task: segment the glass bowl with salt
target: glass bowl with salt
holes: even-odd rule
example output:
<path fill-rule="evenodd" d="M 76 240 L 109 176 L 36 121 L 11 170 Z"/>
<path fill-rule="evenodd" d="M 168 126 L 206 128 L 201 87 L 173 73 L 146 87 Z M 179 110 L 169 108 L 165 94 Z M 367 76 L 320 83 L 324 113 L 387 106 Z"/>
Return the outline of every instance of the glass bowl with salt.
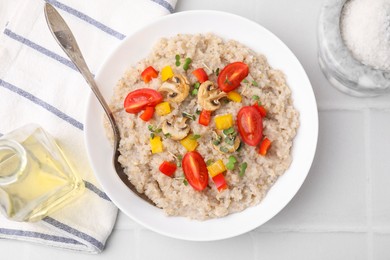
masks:
<path fill-rule="evenodd" d="M 350 95 L 360 97 L 372 97 L 390 92 L 390 0 L 325 0 L 321 10 L 318 25 L 318 51 L 320 67 L 325 75 L 332 85 L 341 91 Z"/>

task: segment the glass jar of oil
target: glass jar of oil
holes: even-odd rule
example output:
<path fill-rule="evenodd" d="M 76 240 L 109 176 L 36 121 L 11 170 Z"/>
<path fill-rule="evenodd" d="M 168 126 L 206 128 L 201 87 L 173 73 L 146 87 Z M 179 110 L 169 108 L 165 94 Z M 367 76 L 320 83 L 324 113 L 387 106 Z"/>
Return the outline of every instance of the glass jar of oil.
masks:
<path fill-rule="evenodd" d="M 73 199 L 79 196 L 84 190 L 84 183 L 74 172 L 64 155 L 62 151 L 53 138 L 39 126 L 34 124 L 29 124 L 5 135 L 0 138 L 0 210 L 7 218 L 17 221 L 38 221 L 54 211 L 62 207 Z"/>

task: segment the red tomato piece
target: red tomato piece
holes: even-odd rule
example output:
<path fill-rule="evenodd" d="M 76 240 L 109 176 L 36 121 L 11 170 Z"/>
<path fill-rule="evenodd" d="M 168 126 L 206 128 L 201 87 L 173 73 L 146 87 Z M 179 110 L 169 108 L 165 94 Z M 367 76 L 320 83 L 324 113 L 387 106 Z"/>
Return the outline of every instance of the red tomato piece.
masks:
<path fill-rule="evenodd" d="M 144 121 L 148 121 L 152 118 L 155 111 L 155 108 L 153 107 L 147 106 L 149 107 L 146 107 L 144 112 L 140 115 L 140 118 Z"/>
<path fill-rule="evenodd" d="M 158 74 L 158 72 L 151 66 L 147 67 L 141 74 L 141 76 L 144 82 L 147 83 L 151 81 L 153 77 L 154 78 L 157 78 Z"/>
<path fill-rule="evenodd" d="M 146 88 L 142 88 L 136 90 L 129 93 L 125 99 L 124 103 L 124 107 L 126 111 L 126 112 L 134 114 L 139 112 L 149 106 L 149 107 L 153 107 L 160 103 L 163 99 L 162 95 L 157 91 L 152 89 Z"/>
<path fill-rule="evenodd" d="M 262 117 L 265 117 L 267 114 L 267 112 L 265 108 L 263 107 L 265 106 L 260 105 L 256 102 L 253 106 L 254 107 L 259 111 Z"/>
<path fill-rule="evenodd" d="M 267 153 L 271 145 L 271 141 L 267 138 L 264 138 L 261 144 L 260 143 L 259 154 L 265 156 Z"/>
<path fill-rule="evenodd" d="M 202 83 L 208 80 L 208 76 L 204 70 L 203 68 L 199 68 L 195 70 L 192 73 L 198 80 L 201 84 Z"/>
<path fill-rule="evenodd" d="M 182 165 L 184 173 L 185 176 L 189 184 L 196 190 L 201 191 L 206 188 L 206 187 L 208 183 L 208 172 L 206 164 L 202 156 L 196 151 L 194 151 L 186 153 L 182 160 Z"/>
<path fill-rule="evenodd" d="M 228 188 L 224 175 L 221 173 L 217 175 L 212 178 L 215 185 L 219 192 L 220 192 Z"/>
<path fill-rule="evenodd" d="M 159 168 L 160 172 L 161 172 L 166 175 L 170 177 L 172 177 L 175 172 L 177 168 L 177 165 L 174 163 L 166 161 L 164 161 L 160 166 Z"/>
<path fill-rule="evenodd" d="M 225 68 L 224 66 L 223 70 L 219 74 L 217 82 L 220 89 L 225 92 L 229 92 L 239 87 L 242 80 L 246 78 L 247 77 L 249 73 L 249 69 L 248 65 L 242 62 L 236 62 L 228 64 Z"/>
<path fill-rule="evenodd" d="M 261 141 L 263 128 L 262 117 L 259 111 L 255 107 L 251 106 L 245 106 L 240 109 L 237 116 L 237 122 L 238 128 L 240 135 L 245 143 L 251 146 L 255 146 Z"/>
<path fill-rule="evenodd" d="M 211 115 L 212 111 L 204 110 L 202 110 L 199 117 L 199 124 L 206 126 L 208 126 L 211 120 Z"/>

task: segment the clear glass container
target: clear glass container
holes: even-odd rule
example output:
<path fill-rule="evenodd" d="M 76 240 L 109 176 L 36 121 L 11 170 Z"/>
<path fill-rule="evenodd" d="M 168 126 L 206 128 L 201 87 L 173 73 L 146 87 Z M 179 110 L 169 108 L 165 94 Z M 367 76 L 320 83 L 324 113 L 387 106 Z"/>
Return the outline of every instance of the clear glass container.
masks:
<path fill-rule="evenodd" d="M 53 138 L 37 125 L 30 124 L 15 130 L 5 135 L 0 138 L 0 210 L 7 218 L 17 221 L 36 221 L 40 220 L 54 211 L 62 207 L 80 195 L 84 190 L 84 183 L 73 171 L 63 153 Z"/>
<path fill-rule="evenodd" d="M 321 69 L 331 84 L 339 90 L 350 95 L 360 97 L 371 97 L 390 92 L 390 71 L 380 70 L 363 64 L 352 56 L 352 54 L 343 41 L 340 30 L 340 23 L 342 12 L 344 5 L 348 0 L 325 0 L 321 9 L 318 24 L 318 56 Z"/>

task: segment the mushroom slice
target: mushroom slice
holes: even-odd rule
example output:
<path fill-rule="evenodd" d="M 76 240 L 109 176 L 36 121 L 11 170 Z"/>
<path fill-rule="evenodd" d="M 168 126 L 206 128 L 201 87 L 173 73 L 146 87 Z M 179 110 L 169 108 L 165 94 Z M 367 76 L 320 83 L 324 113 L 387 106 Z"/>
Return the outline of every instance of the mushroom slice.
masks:
<path fill-rule="evenodd" d="M 236 151 L 239 147 L 241 142 L 240 138 L 237 133 L 225 135 L 223 131 L 219 130 L 216 131 L 218 132 L 214 132 L 212 143 L 214 149 L 221 153 L 232 153 Z"/>
<path fill-rule="evenodd" d="M 213 82 L 209 81 L 204 81 L 200 86 L 198 92 L 198 102 L 201 107 L 206 110 L 213 111 L 217 110 L 221 106 L 220 99 L 227 96 L 226 92 L 221 91 L 215 86 Z"/>
<path fill-rule="evenodd" d="M 190 89 L 188 80 L 185 76 L 181 75 L 174 75 L 170 80 L 166 81 L 159 87 L 158 91 L 161 92 L 167 92 L 167 100 L 172 102 L 179 103 L 183 101 L 188 95 L 189 93 L 189 89 Z"/>
<path fill-rule="evenodd" d="M 188 118 L 183 118 L 185 117 L 176 118 L 174 117 L 170 120 L 165 120 L 162 124 L 162 131 L 164 135 L 168 135 L 169 133 L 169 137 L 173 140 L 179 140 L 183 139 L 188 135 L 190 131 L 190 127 L 187 123 Z"/>

